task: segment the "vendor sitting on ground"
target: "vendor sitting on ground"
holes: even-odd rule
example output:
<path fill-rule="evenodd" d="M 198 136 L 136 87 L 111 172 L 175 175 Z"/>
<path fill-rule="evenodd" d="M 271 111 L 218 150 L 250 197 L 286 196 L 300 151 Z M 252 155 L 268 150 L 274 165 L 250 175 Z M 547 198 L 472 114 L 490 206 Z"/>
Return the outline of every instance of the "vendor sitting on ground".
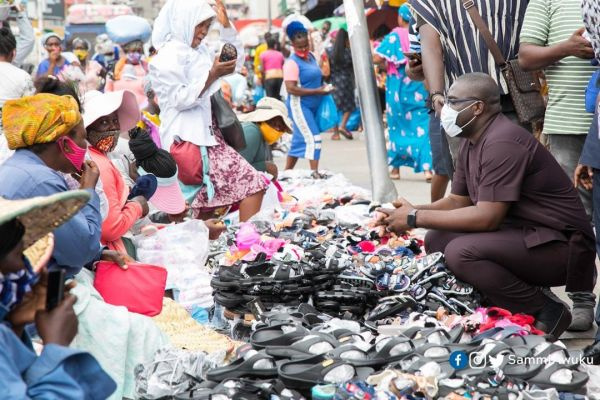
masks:
<path fill-rule="evenodd" d="M 40 239 L 73 216 L 91 197 L 84 191 L 58 193 L 52 196 L 13 201 L 0 199 L 0 318 L 4 322 L 0 324 L 0 385 L 3 399 L 52 398 L 70 399 L 81 398 L 105 398 L 115 391 L 116 384 L 102 369 L 96 359 L 90 353 L 68 348 L 78 330 L 78 321 L 74 311 L 75 296 L 68 294 L 57 307 L 50 311 L 44 310 L 48 281 L 45 265 L 52 252 L 52 241 L 50 237 L 44 242 L 45 249 L 35 245 L 37 251 L 29 252 L 38 259 L 27 259 L 23 249 Z M 45 347 L 38 357 L 24 329 L 25 325 L 34 324 Z M 36 265 L 42 268 L 39 272 L 35 270 Z"/>
<path fill-rule="evenodd" d="M 91 145 L 88 149 L 89 154 L 94 162 L 98 165 L 102 187 L 108 203 L 108 214 L 102 224 L 101 242 L 111 249 L 126 253 L 126 247 L 121 239 L 134 225 L 140 219 L 148 214 L 149 210 L 147 199 L 141 195 L 128 199 L 130 191 L 116 166 L 109 160 L 108 153 L 114 151 L 122 131 L 126 132 L 134 127 L 139 120 L 138 104 L 133 93 L 126 91 L 113 92 L 104 94 L 97 91 L 89 91 L 84 98 L 84 123 L 87 133 L 87 140 Z"/>
<path fill-rule="evenodd" d="M 501 114 L 500 91 L 494 80 L 486 74 L 475 73 L 462 76 L 451 87 L 441 114 L 442 126 L 449 135 L 464 138 L 457 162 L 451 194 L 438 202 L 423 206 L 414 206 L 402 198 L 395 203 L 396 210 L 381 210 L 385 215 L 381 219 L 387 230 L 399 233 L 414 227 L 430 229 L 424 241 L 428 252 L 444 252 L 448 267 L 460 279 L 476 287 L 492 303 L 511 311 L 533 315 L 536 319 L 536 327 L 556 338 L 570 325 L 571 317 L 568 307 L 544 295 L 543 288 L 566 285 L 566 291 L 592 291 L 594 284 L 595 263 L 594 233 L 572 182 L 549 152 L 529 133 Z"/>
<path fill-rule="evenodd" d="M 293 129 L 291 120 L 289 119 L 286 105 L 282 102 L 274 98 L 269 97 L 265 97 L 258 102 L 255 111 L 247 114 L 243 114 L 239 116 L 240 121 L 243 121 L 242 125 L 246 142 L 246 148 L 240 151 L 240 153 L 257 171 L 267 172 L 275 178 L 277 178 L 277 167 L 272 161 L 270 146 L 279 140 L 284 133 L 291 133 Z"/>

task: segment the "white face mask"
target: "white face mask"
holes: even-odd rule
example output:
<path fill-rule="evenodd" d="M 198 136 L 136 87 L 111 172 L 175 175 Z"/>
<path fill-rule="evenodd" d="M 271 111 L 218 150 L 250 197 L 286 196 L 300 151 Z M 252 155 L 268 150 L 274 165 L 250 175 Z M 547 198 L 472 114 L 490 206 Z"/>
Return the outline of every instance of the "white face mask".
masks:
<path fill-rule="evenodd" d="M 447 135 L 451 137 L 455 137 L 459 135 L 463 132 L 463 129 L 473 122 L 478 116 L 474 116 L 471 120 L 461 127 L 456 124 L 457 119 L 460 114 L 461 113 L 479 102 L 480 101 L 475 101 L 475 102 L 459 111 L 453 109 L 447 104 L 444 105 L 441 111 L 441 115 L 440 117 L 442 126 Z"/>

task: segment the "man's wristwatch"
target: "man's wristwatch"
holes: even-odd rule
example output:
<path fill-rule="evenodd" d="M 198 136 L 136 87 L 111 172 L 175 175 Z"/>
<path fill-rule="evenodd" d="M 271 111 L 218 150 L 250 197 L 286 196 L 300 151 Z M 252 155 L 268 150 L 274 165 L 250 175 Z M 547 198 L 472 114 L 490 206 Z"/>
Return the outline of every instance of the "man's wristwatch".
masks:
<path fill-rule="evenodd" d="M 412 209 L 407 216 L 407 225 L 412 228 L 417 228 L 417 214 L 418 210 L 416 209 Z"/>

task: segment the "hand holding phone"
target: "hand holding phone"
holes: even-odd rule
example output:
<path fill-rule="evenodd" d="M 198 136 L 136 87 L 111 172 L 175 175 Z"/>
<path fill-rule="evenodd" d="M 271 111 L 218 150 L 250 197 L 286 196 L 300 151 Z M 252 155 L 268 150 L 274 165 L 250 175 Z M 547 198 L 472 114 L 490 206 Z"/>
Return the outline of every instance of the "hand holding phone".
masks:
<path fill-rule="evenodd" d="M 51 311 L 55 308 L 61 303 L 64 298 L 65 286 L 65 271 L 62 269 L 58 270 L 48 272 L 48 281 L 46 295 L 46 310 Z"/>

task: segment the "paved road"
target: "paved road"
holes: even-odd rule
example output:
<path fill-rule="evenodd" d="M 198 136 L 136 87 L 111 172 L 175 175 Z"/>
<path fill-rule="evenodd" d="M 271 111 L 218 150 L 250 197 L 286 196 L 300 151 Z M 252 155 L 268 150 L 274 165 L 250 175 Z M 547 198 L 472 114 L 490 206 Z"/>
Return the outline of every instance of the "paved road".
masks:
<path fill-rule="evenodd" d="M 343 138 L 339 142 L 330 140 L 330 134 L 323 134 L 323 144 L 321 164 L 322 169 L 344 174 L 355 184 L 371 190 L 371 182 L 369 173 L 366 149 L 366 143 L 362 134 L 357 133 L 357 138 L 351 142 Z M 394 181 L 399 195 L 416 204 L 430 203 L 430 184 L 426 183 L 423 174 L 415 174 L 410 168 L 402 168 L 401 172 L 402 180 Z M 565 333 L 562 338 L 570 348 L 581 348 L 590 343 L 589 339 L 594 336 L 595 329 L 587 332 L 579 333 Z M 562 288 L 555 288 L 554 292 L 562 299 L 570 305 L 570 301 Z M 300 160 L 296 168 L 308 169 L 308 161 Z M 275 160 L 281 169 L 284 164 L 284 159 L 280 158 Z"/>

